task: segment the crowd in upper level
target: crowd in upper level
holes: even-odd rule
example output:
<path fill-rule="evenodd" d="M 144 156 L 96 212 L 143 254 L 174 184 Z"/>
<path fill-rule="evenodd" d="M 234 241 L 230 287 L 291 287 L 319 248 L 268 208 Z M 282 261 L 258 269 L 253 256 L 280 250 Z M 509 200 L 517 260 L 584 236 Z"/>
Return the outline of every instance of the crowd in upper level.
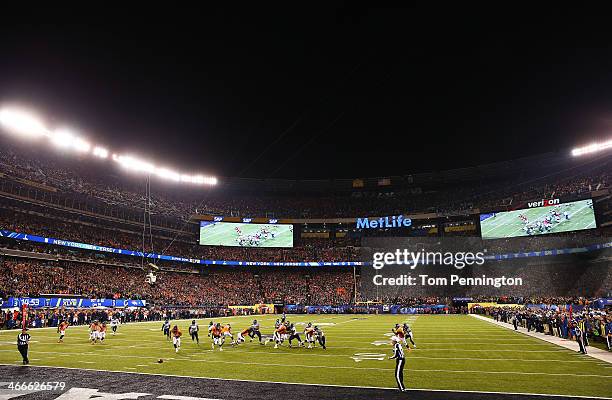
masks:
<path fill-rule="evenodd" d="M 523 173 L 498 179 L 473 180 L 468 183 L 451 182 L 429 185 L 425 182 L 416 182 L 408 187 L 380 188 L 333 193 L 318 193 L 280 192 L 272 194 L 263 192 L 237 192 L 221 187 L 217 188 L 180 186 L 162 182 L 154 182 L 147 201 L 145 179 L 141 176 L 132 176 L 99 160 L 81 160 L 44 154 L 34 149 L 26 149 L 8 145 L 0 150 L 0 172 L 5 174 L 7 179 L 18 178 L 42 185 L 93 203 L 136 210 L 142 209 L 146 203 L 152 214 L 184 219 L 195 213 L 202 213 L 219 215 L 293 217 L 348 217 L 423 212 L 456 212 L 476 208 L 491 210 L 528 200 L 577 194 L 605 189 L 610 187 L 610 158 L 603 158 L 584 166 L 568 164 L 554 172 L 534 170 L 531 174 Z M 84 161 L 88 163 L 87 168 L 83 168 Z"/>

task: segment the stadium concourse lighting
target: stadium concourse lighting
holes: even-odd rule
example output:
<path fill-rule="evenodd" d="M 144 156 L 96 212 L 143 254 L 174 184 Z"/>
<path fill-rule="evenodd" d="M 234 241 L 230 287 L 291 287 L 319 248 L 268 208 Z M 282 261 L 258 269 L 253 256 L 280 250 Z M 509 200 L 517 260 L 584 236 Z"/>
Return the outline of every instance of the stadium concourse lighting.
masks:
<path fill-rule="evenodd" d="M 70 130 L 64 128 L 49 130 L 36 115 L 26 110 L 9 107 L 0 109 L 0 124 L 6 131 L 26 137 L 47 137 L 56 147 L 73 150 L 80 153 L 90 153 L 96 157 L 104 159 L 108 158 L 110 153 L 108 149 L 98 145 L 94 146 Z M 151 163 L 128 155 L 122 155 L 112 154 L 112 160 L 129 170 L 144 172 L 169 180 L 200 185 L 216 185 L 218 182 L 216 177 L 183 174 L 167 168 L 157 167 Z"/>
<path fill-rule="evenodd" d="M 587 146 L 582 147 L 573 149 L 571 153 L 573 157 L 574 156 L 580 156 L 586 154 L 597 152 L 607 149 L 612 148 L 612 139 L 604 142 L 598 143 L 593 143 Z"/>
<path fill-rule="evenodd" d="M 34 115 L 26 111 L 8 108 L 0 110 L 0 124 L 7 130 L 20 135 L 34 137 L 45 136 L 49 136 L 50 132 L 45 127 L 41 121 Z"/>

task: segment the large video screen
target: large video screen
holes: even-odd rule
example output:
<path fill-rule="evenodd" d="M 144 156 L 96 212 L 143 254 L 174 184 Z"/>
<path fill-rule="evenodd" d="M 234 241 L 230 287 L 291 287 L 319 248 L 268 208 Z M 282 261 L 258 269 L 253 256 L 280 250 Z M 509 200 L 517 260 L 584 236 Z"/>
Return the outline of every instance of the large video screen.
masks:
<path fill-rule="evenodd" d="M 524 209 L 494 213 L 480 214 L 481 235 L 483 239 L 493 239 L 526 236 L 531 236 L 589 229 L 596 228 L 596 223 L 592 199 L 554 205 L 535 207 Z"/>
<path fill-rule="evenodd" d="M 246 223 L 200 221 L 200 245 L 217 246 L 258 247 L 293 247 L 293 225 L 289 224 L 268 224 Z"/>

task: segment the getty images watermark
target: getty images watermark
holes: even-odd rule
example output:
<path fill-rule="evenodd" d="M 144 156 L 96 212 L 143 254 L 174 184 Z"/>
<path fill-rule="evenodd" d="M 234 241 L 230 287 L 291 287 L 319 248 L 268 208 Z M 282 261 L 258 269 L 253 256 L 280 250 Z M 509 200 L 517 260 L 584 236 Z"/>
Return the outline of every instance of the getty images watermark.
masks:
<path fill-rule="evenodd" d="M 458 270 L 462 270 L 467 266 L 483 266 L 486 260 L 484 252 L 457 252 L 427 251 L 423 249 L 418 251 L 411 251 L 407 249 L 395 249 L 394 251 L 374 252 L 372 259 L 372 267 L 379 272 L 386 266 L 405 266 L 413 272 L 419 265 L 429 267 L 439 266 L 452 267 Z M 523 286 L 523 280 L 519 277 L 515 278 L 503 276 L 499 277 L 489 277 L 485 275 L 465 277 L 458 274 L 451 274 L 447 276 L 432 276 L 424 273 L 416 275 L 410 274 L 402 274 L 398 276 L 386 277 L 380 273 L 373 275 L 372 282 L 377 286 L 469 286 L 491 286 L 498 288 L 505 286 Z"/>

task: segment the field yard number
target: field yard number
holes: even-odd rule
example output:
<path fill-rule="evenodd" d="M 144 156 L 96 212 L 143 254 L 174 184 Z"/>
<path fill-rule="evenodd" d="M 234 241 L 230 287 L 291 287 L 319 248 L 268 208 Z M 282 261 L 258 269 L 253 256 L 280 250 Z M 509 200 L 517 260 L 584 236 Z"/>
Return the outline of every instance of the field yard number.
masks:
<path fill-rule="evenodd" d="M 364 360 L 375 360 L 382 361 L 386 358 L 386 354 L 370 353 L 356 353 L 351 358 L 356 362 L 360 362 Z"/>

